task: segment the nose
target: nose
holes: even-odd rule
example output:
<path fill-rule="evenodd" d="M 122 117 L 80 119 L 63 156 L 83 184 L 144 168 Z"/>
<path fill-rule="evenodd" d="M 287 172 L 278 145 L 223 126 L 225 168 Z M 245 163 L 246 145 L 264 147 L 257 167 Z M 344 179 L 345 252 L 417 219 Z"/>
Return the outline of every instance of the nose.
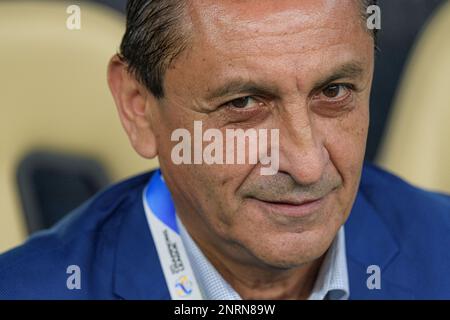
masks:
<path fill-rule="evenodd" d="M 329 153 L 325 146 L 323 136 L 320 130 L 313 121 L 307 110 L 299 112 L 286 114 L 280 125 L 279 171 L 289 174 L 298 184 L 305 185 L 311 185 L 321 180 L 329 160 Z"/>

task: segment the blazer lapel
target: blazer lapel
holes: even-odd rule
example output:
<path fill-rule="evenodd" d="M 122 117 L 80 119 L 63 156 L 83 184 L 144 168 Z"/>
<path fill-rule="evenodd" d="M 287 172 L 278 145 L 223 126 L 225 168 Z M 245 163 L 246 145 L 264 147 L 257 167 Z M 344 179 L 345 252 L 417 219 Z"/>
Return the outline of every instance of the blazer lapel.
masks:
<path fill-rule="evenodd" d="M 116 258 L 114 272 L 114 289 L 115 294 L 124 299 L 170 300 L 170 295 L 165 280 L 154 243 L 145 216 L 142 200 L 143 187 L 136 192 L 135 191 L 129 201 L 130 205 L 124 207 L 125 212 L 122 213 L 124 217 L 121 223 L 117 237 Z"/>
<path fill-rule="evenodd" d="M 401 279 L 393 279 L 385 272 L 388 268 L 395 260 L 399 253 L 399 246 L 392 234 L 366 196 L 361 186 L 350 215 L 345 225 L 347 261 L 350 285 L 350 299 L 409 299 L 413 297 L 407 283 L 401 283 Z M 368 272 L 368 267 L 372 265 L 380 266 L 381 272 L 381 289 L 369 289 L 367 285 L 367 280 L 374 272 Z"/>

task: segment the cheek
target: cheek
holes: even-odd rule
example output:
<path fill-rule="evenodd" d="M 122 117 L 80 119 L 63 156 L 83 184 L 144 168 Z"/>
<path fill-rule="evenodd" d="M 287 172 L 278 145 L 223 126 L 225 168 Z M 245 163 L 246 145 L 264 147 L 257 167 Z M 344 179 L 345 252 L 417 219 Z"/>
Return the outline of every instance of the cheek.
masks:
<path fill-rule="evenodd" d="M 331 119 L 322 119 L 318 127 L 326 128 L 323 132 L 324 142 L 325 146 L 329 153 L 331 161 L 335 164 L 336 168 L 344 174 L 340 169 L 348 168 L 361 167 L 364 157 L 368 130 L 369 118 L 368 107 L 363 104 L 341 118 Z"/>
<path fill-rule="evenodd" d="M 241 199 L 236 192 L 241 184 L 243 177 L 247 176 L 246 166 L 242 165 L 194 165 L 180 166 L 170 169 L 178 174 L 178 177 L 183 177 L 177 184 L 177 193 L 182 194 L 185 199 L 185 203 L 189 203 L 190 208 L 208 228 L 220 237 L 225 239 L 230 237 L 230 229 L 239 222 L 239 214 L 241 207 Z"/>
<path fill-rule="evenodd" d="M 171 175 L 176 192 L 181 195 L 185 203 L 192 203 L 192 209 L 201 215 L 208 221 L 210 226 L 214 226 L 216 229 L 232 223 L 234 212 L 237 212 L 241 202 L 237 192 L 241 184 L 254 168 L 253 165 L 208 164 L 204 163 L 200 164 L 175 164 L 171 158 L 173 147 L 177 145 L 180 141 L 171 141 L 172 132 L 177 129 L 184 128 L 191 132 L 191 160 L 194 156 L 194 136 L 193 132 L 194 120 L 203 120 L 202 134 L 209 128 L 215 128 L 214 124 L 205 119 L 205 115 L 193 112 L 174 104 L 170 105 L 166 104 L 159 114 L 157 133 L 158 148 L 160 165 L 164 172 Z M 203 151 L 212 142 L 199 140 L 203 144 Z M 222 149 L 225 160 L 225 142 Z"/>
<path fill-rule="evenodd" d="M 323 127 L 328 128 L 324 132 L 325 147 L 329 153 L 331 164 L 341 177 L 343 181 L 343 187 L 342 194 L 345 198 L 345 202 L 355 195 L 358 185 L 364 159 L 368 129 L 369 117 L 367 106 L 362 106 L 354 110 L 341 119 L 328 119 L 324 120 Z"/>
<path fill-rule="evenodd" d="M 190 166 L 185 169 L 189 171 L 190 177 L 196 187 L 197 199 L 203 201 L 202 206 L 202 210 L 207 215 L 222 220 L 223 223 L 229 224 L 235 213 L 238 209 L 241 203 L 238 193 L 239 188 L 251 170 L 253 169 L 247 165 L 208 165 L 207 164 Z"/>

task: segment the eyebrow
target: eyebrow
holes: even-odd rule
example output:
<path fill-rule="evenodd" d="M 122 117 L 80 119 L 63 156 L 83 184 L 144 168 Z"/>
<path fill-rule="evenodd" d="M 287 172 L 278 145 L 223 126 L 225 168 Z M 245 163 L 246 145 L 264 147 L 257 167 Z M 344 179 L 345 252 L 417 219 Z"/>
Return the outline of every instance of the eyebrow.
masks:
<path fill-rule="evenodd" d="M 241 78 L 235 78 L 237 79 L 232 79 L 224 84 L 208 92 L 206 99 L 208 100 L 212 100 L 233 94 L 244 93 L 251 95 L 279 96 L 280 90 L 276 85 L 265 83 L 260 83 L 250 80 L 251 81 L 246 81 Z M 339 79 L 347 78 L 351 78 L 355 79 L 361 76 L 364 72 L 364 69 L 359 62 L 349 62 L 340 66 L 334 70 L 327 76 L 318 80 L 314 83 L 313 90 L 316 90 L 325 86 L 330 83 Z"/>
<path fill-rule="evenodd" d="M 233 79 L 221 86 L 209 92 L 206 98 L 209 100 L 212 100 L 229 95 L 240 93 L 246 93 L 252 95 L 269 95 L 274 96 L 278 95 L 279 91 L 277 87 L 268 84 L 258 83 L 254 81 L 246 81 L 242 79 L 238 78 L 237 79 Z"/>
<path fill-rule="evenodd" d="M 315 89 L 323 88 L 325 86 L 337 80 L 347 78 L 356 79 L 362 76 L 364 72 L 364 69 L 360 63 L 351 61 L 340 66 L 334 70 L 327 76 L 316 81 L 313 87 Z"/>

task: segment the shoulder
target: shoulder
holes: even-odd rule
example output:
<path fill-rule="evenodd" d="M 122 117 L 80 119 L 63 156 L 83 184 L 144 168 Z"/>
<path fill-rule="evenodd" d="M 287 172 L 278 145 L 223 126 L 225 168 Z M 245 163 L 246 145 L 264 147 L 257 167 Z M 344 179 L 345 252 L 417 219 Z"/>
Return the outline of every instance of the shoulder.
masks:
<path fill-rule="evenodd" d="M 145 173 L 114 185 L 99 193 L 76 209 L 51 229 L 37 233 L 31 237 L 23 244 L 5 253 L 0 256 L 0 299 L 19 299 L 88 298 L 103 295 L 99 292 L 87 292 L 83 290 L 67 290 L 67 279 L 77 267 L 89 274 L 98 285 L 92 287 L 101 288 L 110 287 L 112 269 L 118 229 L 123 218 L 139 200 L 143 189 L 151 174 Z"/>
<path fill-rule="evenodd" d="M 395 212 L 405 219 L 396 220 L 401 223 L 407 221 L 409 224 L 414 223 L 414 218 L 417 221 L 427 221 L 431 224 L 435 224 L 450 228 L 450 195 L 446 194 L 422 189 L 412 185 L 389 172 L 371 164 L 365 164 L 361 179 L 360 190 L 370 202 L 385 219 L 389 219 Z"/>
<path fill-rule="evenodd" d="M 392 174 L 372 165 L 365 165 L 360 186 L 360 193 L 375 210 L 376 214 L 383 223 L 397 244 L 399 250 L 386 272 L 394 279 L 402 279 L 415 289 L 415 296 L 424 298 L 435 297 L 448 297 L 450 290 L 450 278 L 446 276 L 450 269 L 450 252 L 449 248 L 450 242 L 450 196 L 445 194 L 421 189 L 410 184 Z"/>

